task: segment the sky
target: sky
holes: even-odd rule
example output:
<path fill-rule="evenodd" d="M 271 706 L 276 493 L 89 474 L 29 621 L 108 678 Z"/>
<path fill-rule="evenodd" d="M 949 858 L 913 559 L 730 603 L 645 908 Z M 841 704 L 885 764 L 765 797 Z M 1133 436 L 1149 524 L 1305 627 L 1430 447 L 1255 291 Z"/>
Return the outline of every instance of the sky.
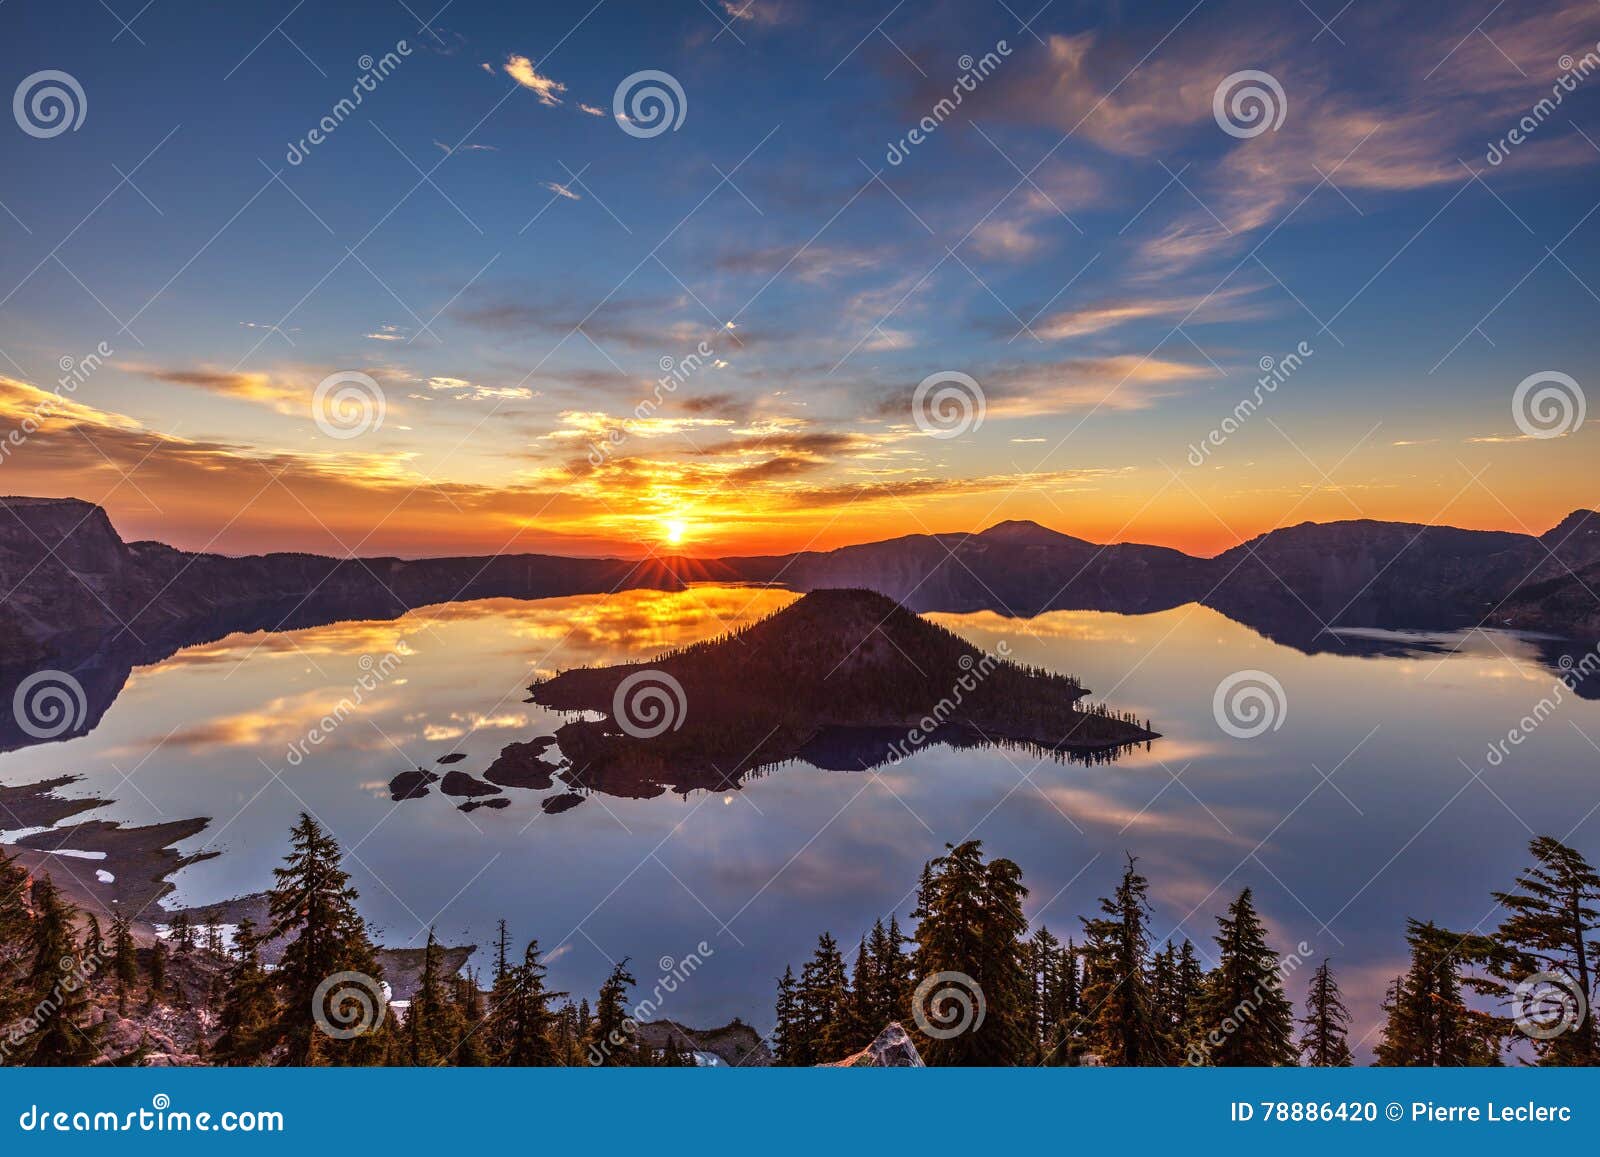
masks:
<path fill-rule="evenodd" d="M 780 552 L 1027 519 L 1094 541 L 1147 541 L 1209 555 L 1282 524 L 1364 517 L 1542 533 L 1575 507 L 1596 506 L 1596 420 L 1586 410 L 1600 309 L 1600 5 L 1593 0 L 1128 4 L 782 0 L 497 4 L 403 0 L 347 4 L 12 0 L 0 7 L 0 77 L 15 99 L 0 139 L 0 493 L 78 497 L 103 504 L 124 536 L 232 553 L 293 549 L 345 554 Z"/>

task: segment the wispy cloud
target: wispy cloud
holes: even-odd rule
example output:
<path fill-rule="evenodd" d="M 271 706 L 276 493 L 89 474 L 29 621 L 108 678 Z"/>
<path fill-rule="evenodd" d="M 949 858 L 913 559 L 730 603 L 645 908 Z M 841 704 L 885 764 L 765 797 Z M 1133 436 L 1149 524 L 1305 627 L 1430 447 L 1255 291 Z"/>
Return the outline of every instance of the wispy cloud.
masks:
<path fill-rule="evenodd" d="M 513 54 L 508 56 L 503 71 L 519 84 L 535 92 L 542 104 L 552 107 L 559 106 L 562 102 L 559 94 L 566 91 L 566 85 L 538 72 L 529 57 Z"/>

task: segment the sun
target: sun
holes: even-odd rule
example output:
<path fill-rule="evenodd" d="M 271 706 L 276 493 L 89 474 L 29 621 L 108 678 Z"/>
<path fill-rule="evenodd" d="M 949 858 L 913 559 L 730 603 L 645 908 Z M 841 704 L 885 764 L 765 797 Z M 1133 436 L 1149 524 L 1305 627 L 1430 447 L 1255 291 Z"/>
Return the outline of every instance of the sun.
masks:
<path fill-rule="evenodd" d="M 688 525 L 685 520 L 678 518 L 663 520 L 662 527 L 666 542 L 673 545 L 678 545 L 682 543 L 688 531 Z"/>

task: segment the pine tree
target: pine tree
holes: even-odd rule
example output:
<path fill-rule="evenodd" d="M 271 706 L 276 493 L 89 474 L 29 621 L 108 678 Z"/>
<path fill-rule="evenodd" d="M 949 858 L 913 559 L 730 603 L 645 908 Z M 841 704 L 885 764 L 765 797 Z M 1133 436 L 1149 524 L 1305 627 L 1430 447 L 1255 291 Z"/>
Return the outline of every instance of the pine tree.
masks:
<path fill-rule="evenodd" d="M 1011 1065 L 1029 1062 L 1034 1054 L 1027 1031 L 1032 987 L 1027 964 L 1027 922 L 1021 906 L 1026 893 L 1018 866 L 1007 858 L 984 862 L 980 840 L 947 846 L 947 854 L 926 865 L 917 903 L 916 972 L 926 989 L 920 1011 L 939 1035 L 919 1034 L 918 1046 L 927 1065 Z"/>
<path fill-rule="evenodd" d="M 157 937 L 149 951 L 148 971 L 149 981 L 148 1008 L 153 1009 L 167 989 L 167 950 L 164 941 Z"/>
<path fill-rule="evenodd" d="M 507 984 L 504 994 L 492 1009 L 498 1037 L 505 1045 L 496 1063 L 513 1066 L 548 1067 L 570 1062 L 558 1046 L 562 1031 L 558 1023 L 560 1017 L 549 1009 L 550 1002 L 568 995 L 563 992 L 552 992 L 545 988 L 546 967 L 541 963 L 538 942 L 533 939 L 526 947 L 522 963 L 507 971 Z"/>
<path fill-rule="evenodd" d="M 169 939 L 173 942 L 176 954 L 180 956 L 188 956 L 195 946 L 195 937 L 191 919 L 187 911 L 180 911 L 174 915 L 169 924 Z"/>
<path fill-rule="evenodd" d="M 1218 918 L 1219 965 L 1207 981 L 1201 1012 L 1206 1062 L 1218 1066 L 1284 1066 L 1297 1064 L 1298 1056 L 1293 1043 L 1293 1009 L 1283 990 L 1277 955 L 1266 945 L 1265 930 L 1253 906 L 1251 890 L 1246 887 L 1224 916 Z"/>
<path fill-rule="evenodd" d="M 242 918 L 236 933 L 236 958 L 228 972 L 219 1022 L 220 1034 L 211 1050 L 215 1063 L 226 1066 L 250 1066 L 266 1064 L 274 1025 L 279 1017 L 272 979 L 264 968 L 259 951 L 260 939 L 251 920 Z"/>
<path fill-rule="evenodd" d="M 139 981 L 140 972 L 135 945 L 131 929 L 131 923 L 125 914 L 119 910 L 113 917 L 112 933 L 113 955 L 113 970 L 117 985 L 119 1012 L 125 1014 L 128 993 Z"/>
<path fill-rule="evenodd" d="M 595 1010 L 589 1050 L 589 1062 L 598 1067 L 628 1067 L 636 1064 L 638 1059 L 638 1045 L 626 1003 L 629 989 L 637 981 L 626 969 L 627 958 L 616 964 L 601 988 Z"/>
<path fill-rule="evenodd" d="M 1112 897 L 1100 900 L 1101 917 L 1083 919 L 1085 934 L 1082 1000 L 1090 1020 L 1089 1043 L 1103 1064 L 1117 1066 L 1151 1066 L 1169 1063 L 1171 1044 L 1161 1031 L 1146 977 L 1149 937 L 1148 880 L 1138 873 L 1132 856 Z"/>
<path fill-rule="evenodd" d="M 33 917 L 28 905 L 29 876 L 22 867 L 0 849 L 0 1031 L 8 1027 L 27 1013 L 25 982 L 32 956 L 31 947 Z"/>
<path fill-rule="evenodd" d="M 1331 972 L 1329 961 L 1325 958 L 1313 974 L 1307 995 L 1305 1016 L 1300 1021 L 1305 1030 L 1298 1044 L 1306 1065 L 1316 1067 L 1349 1067 L 1354 1063 L 1347 1041 L 1349 1015 L 1336 980 Z"/>
<path fill-rule="evenodd" d="M 786 966 L 784 975 L 779 979 L 775 1011 L 775 1026 L 770 1040 L 775 1063 L 781 1066 L 791 1066 L 802 1063 L 797 1058 L 802 1047 L 800 1036 L 801 1026 L 798 1017 L 797 984 L 791 967 Z"/>
<path fill-rule="evenodd" d="M 1548 1017 L 1555 1028 L 1570 1022 L 1570 1026 L 1550 1038 L 1533 1040 L 1532 1047 L 1543 1065 L 1586 1066 L 1600 1065 L 1600 1034 L 1594 1004 L 1598 993 L 1595 974 L 1600 945 L 1589 939 L 1600 926 L 1600 876 L 1580 853 L 1549 837 L 1540 837 L 1529 843 L 1535 864 L 1516 879 L 1516 891 L 1492 893 L 1494 899 L 1510 913 L 1494 935 L 1506 954 L 1495 971 L 1515 986 L 1540 973 L 1556 973 L 1576 987 L 1577 995 L 1561 991 L 1566 985 L 1545 985 L 1549 991 L 1560 994 L 1561 1007 L 1533 1007 L 1523 1010 L 1542 1022 Z"/>
<path fill-rule="evenodd" d="M 356 892 L 341 866 L 338 845 L 309 814 L 302 813 L 291 833 L 291 849 L 282 867 L 273 870 L 276 882 L 269 895 L 270 938 L 289 937 L 275 976 L 282 998 L 275 1034 L 284 1046 L 283 1063 L 293 1066 L 373 1063 L 384 1054 L 387 1009 L 377 1000 L 366 1032 L 347 1040 L 336 1040 L 320 1030 L 314 1016 L 318 987 L 338 973 L 355 972 L 372 983 L 360 985 L 372 996 L 382 976 L 363 920 L 355 909 Z"/>
<path fill-rule="evenodd" d="M 796 991 L 798 1032 L 794 1064 L 807 1066 L 840 1059 L 854 1051 L 850 1046 L 852 1034 L 849 987 L 843 958 L 833 937 L 823 932 L 811 959 L 804 965 Z"/>
<path fill-rule="evenodd" d="M 102 1059 L 101 1041 L 105 1028 L 92 1022 L 91 977 L 87 963 L 79 956 L 73 940 L 74 908 L 61 897 L 48 877 L 39 877 L 32 886 L 32 903 L 35 915 L 31 925 L 33 959 L 25 984 L 28 1014 L 40 1022 L 36 1030 L 24 1040 L 22 1050 L 12 1057 L 16 1062 L 37 1066 L 88 1066 Z"/>
<path fill-rule="evenodd" d="M 1492 986 L 1482 978 L 1465 974 L 1469 966 L 1495 960 L 1500 949 L 1489 938 L 1471 934 L 1462 935 L 1413 919 L 1408 921 L 1407 941 L 1412 953 L 1408 972 L 1394 981 L 1383 1006 L 1387 1019 L 1375 1054 L 1378 1065 L 1397 1067 L 1499 1065 L 1501 1042 L 1507 1027 L 1499 1019 L 1470 1008 L 1465 1001 L 1465 991 L 1492 991 Z"/>
<path fill-rule="evenodd" d="M 404 1027 L 404 1062 L 411 1066 L 428 1067 L 453 1063 L 455 1050 L 466 1034 L 465 1020 L 454 996 L 449 978 L 444 973 L 443 953 L 430 927 L 424 952 L 424 961 L 421 978 L 411 1000 Z"/>

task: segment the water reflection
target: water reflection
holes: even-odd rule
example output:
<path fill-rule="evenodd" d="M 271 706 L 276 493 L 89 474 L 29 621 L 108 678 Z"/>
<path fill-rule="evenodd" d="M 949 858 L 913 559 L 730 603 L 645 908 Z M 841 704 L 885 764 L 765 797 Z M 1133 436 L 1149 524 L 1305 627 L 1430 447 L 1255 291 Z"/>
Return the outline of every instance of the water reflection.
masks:
<path fill-rule="evenodd" d="M 488 943 L 497 916 L 553 951 L 553 987 L 590 992 L 614 958 L 653 961 L 707 940 L 717 952 L 662 1013 L 687 1022 L 769 1021 L 772 979 L 826 928 L 848 943 L 891 909 L 905 916 L 922 861 L 969 834 L 1020 863 L 1030 890 L 1028 915 L 1067 936 L 1113 883 L 1125 853 L 1136 854 L 1153 883 L 1156 933 L 1191 937 L 1209 959 L 1214 915 L 1243 885 L 1253 886 L 1279 946 L 1305 940 L 1340 967 L 1359 1035 L 1375 1023 L 1384 984 L 1401 968 L 1403 919 L 1412 914 L 1464 929 L 1495 919 L 1489 891 L 1509 885 L 1531 832 L 1555 834 L 1595 857 L 1600 707 L 1572 696 L 1497 767 L 1484 754 L 1548 692 L 1559 669 L 1555 644 L 1498 634 L 1363 638 L 1364 654 L 1296 651 L 1197 605 L 1142 616 L 1060 611 L 1020 620 L 988 612 L 930 616 L 988 652 L 1004 639 L 1016 660 L 1078 675 L 1097 695 L 1154 720 L 1165 738 L 1108 766 L 1060 765 L 1017 750 L 936 747 L 874 771 L 833 772 L 795 762 L 735 789 L 638 800 L 599 796 L 562 816 L 545 815 L 537 792 L 506 791 L 509 807 L 463 814 L 440 798 L 393 803 L 387 783 L 407 768 L 486 770 L 508 743 L 554 732 L 563 719 L 525 700 L 528 683 L 563 668 L 633 661 L 755 621 L 797 597 L 772 589 L 701 587 L 685 592 L 453 604 L 382 622 L 341 622 L 291 632 L 226 636 L 110 678 L 92 731 L 0 756 L 0 783 L 13 785 L 70 773 L 86 777 L 62 792 L 114 800 L 87 816 L 147 824 L 207 815 L 209 827 L 180 844 L 180 853 L 222 852 L 177 874 L 181 900 L 199 904 L 261 889 L 298 811 L 312 810 L 344 845 L 363 906 L 389 945 L 419 944 L 431 924 L 448 943 Z M 1225 735 L 1212 716 L 1212 691 L 1225 676 L 1248 667 L 1271 672 L 1287 693 L 1284 726 L 1247 741 Z M 297 765 L 287 755 L 369 671 L 360 660 L 393 654 L 401 660 Z"/>

